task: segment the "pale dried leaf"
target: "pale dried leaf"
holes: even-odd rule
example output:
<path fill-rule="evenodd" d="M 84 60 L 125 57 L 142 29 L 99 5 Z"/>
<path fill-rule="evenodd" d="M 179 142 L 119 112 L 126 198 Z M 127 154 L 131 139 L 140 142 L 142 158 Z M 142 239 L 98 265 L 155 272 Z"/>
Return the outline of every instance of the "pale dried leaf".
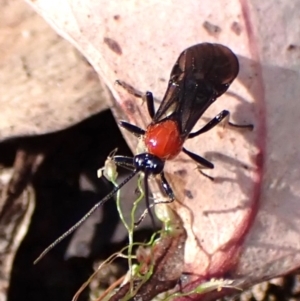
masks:
<path fill-rule="evenodd" d="M 93 69 L 74 47 L 56 34 L 42 18 L 35 13 L 27 4 L 19 0 L 0 2 L 1 11 L 0 30 L 0 103 L 1 110 L 0 129 L 0 140 L 18 136 L 40 134 L 56 131 L 72 125 L 107 108 L 106 96 L 100 84 L 97 75 Z"/>
<path fill-rule="evenodd" d="M 259 281 L 286 273 L 300 266 L 300 243 L 299 184 L 299 155 L 300 141 L 297 134 L 300 111 L 299 92 L 299 59 L 300 55 L 299 34 L 300 10 L 299 3 L 272 1 L 184 1 L 121 1 L 53 1 L 39 0 L 31 3 L 57 31 L 75 44 L 90 61 L 112 91 L 119 103 L 115 107 L 117 115 L 125 114 L 128 121 L 144 127 L 149 120 L 142 103 L 113 85 L 116 79 L 121 79 L 142 91 L 151 90 L 157 98 L 162 98 L 171 68 L 181 51 L 191 45 L 205 41 L 222 43 L 230 47 L 239 57 L 241 70 L 238 78 L 231 87 L 229 92 L 208 109 L 204 117 L 211 118 L 225 108 L 232 112 L 232 120 L 238 123 L 252 123 L 256 126 L 253 132 L 240 132 L 218 128 L 203 136 L 186 143 L 187 149 L 204 155 L 215 163 L 215 169 L 208 173 L 217 180 L 213 183 L 196 172 L 194 163 L 183 155 L 167 165 L 168 176 L 179 200 L 175 205 L 185 224 L 188 234 L 185 257 L 185 271 L 202 276 L 198 278 L 226 275 L 241 281 L 240 285 L 245 287 Z M 133 137 L 130 143 L 133 149 L 137 142 Z M 197 128 L 207 120 L 203 118 Z"/>

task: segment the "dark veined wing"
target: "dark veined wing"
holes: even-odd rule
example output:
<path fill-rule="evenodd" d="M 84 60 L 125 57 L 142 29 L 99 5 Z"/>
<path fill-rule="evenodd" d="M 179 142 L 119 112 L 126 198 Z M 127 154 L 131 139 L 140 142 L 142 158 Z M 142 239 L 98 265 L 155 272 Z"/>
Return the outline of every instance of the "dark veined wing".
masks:
<path fill-rule="evenodd" d="M 163 120 L 166 115 L 177 120 L 181 134 L 185 138 L 191 131 L 198 120 L 207 108 L 221 95 L 227 90 L 229 86 L 236 77 L 239 70 L 239 66 L 238 61 L 234 53 L 228 48 L 220 44 L 201 43 L 188 48 L 181 53 L 171 72 L 168 88 L 160 106 L 155 115 L 152 121 L 157 122 Z"/>
<path fill-rule="evenodd" d="M 182 93 L 181 80 L 184 76 L 184 72 L 181 72 L 175 80 L 172 79 L 172 73 L 171 76 L 167 89 L 163 99 L 160 104 L 160 105 L 153 118 L 152 123 L 156 123 L 162 120 L 173 113 L 177 110 Z M 178 79 L 181 78 L 180 80 Z"/>

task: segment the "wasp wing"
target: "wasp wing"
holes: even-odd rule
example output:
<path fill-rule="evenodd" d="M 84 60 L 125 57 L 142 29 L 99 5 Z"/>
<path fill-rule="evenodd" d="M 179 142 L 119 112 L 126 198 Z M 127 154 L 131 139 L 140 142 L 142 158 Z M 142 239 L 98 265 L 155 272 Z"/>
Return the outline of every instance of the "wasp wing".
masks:
<path fill-rule="evenodd" d="M 239 72 L 239 66 L 237 58 L 229 48 L 219 44 L 201 43 L 188 48 L 181 53 L 171 72 L 168 88 L 160 106 L 153 119 L 153 122 L 158 122 L 167 118 L 173 118 L 177 121 L 181 135 L 184 139 L 190 133 L 196 123 L 208 107 L 221 95 L 226 91 Z"/>

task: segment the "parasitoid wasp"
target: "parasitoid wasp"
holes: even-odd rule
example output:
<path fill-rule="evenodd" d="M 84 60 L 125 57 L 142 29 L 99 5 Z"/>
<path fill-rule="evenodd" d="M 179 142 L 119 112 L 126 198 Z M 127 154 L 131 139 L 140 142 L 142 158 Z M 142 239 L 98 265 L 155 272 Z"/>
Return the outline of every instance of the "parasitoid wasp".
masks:
<path fill-rule="evenodd" d="M 200 135 L 210 130 L 226 118 L 229 125 L 236 127 L 253 129 L 253 125 L 236 125 L 228 121 L 230 112 L 226 110 L 222 111 L 199 130 L 191 132 L 199 119 L 211 104 L 226 91 L 239 72 L 239 65 L 236 55 L 227 47 L 221 44 L 201 43 L 185 49 L 178 58 L 171 72 L 167 90 L 157 111 L 155 113 L 154 100 L 152 92 L 146 92 L 144 96 L 122 81 L 116 82 L 130 93 L 146 100 L 148 112 L 152 120 L 145 130 L 125 121 L 120 121 L 120 126 L 142 139 L 144 143 L 144 152 L 138 154 L 133 157 L 115 156 L 111 158 L 116 165 L 130 169 L 131 173 L 126 179 L 101 200 L 80 220 L 46 249 L 35 262 L 39 260 L 59 242 L 71 233 L 99 207 L 110 198 L 139 172 L 144 173 L 144 184 L 146 204 L 148 209 L 150 208 L 148 182 L 148 176 L 160 176 L 162 189 L 168 197 L 167 203 L 174 201 L 175 197 L 172 189 L 164 176 L 164 167 L 166 160 L 172 160 L 182 151 L 193 160 L 204 168 L 213 169 L 214 165 L 204 158 L 186 149 L 183 145 L 186 140 Z M 154 220 L 149 210 L 153 224 Z"/>

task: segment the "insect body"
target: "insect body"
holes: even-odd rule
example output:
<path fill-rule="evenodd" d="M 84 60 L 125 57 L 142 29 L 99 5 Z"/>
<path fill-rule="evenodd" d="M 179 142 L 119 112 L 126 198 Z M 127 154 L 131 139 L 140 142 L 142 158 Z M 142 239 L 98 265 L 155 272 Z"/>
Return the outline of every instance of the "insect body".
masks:
<path fill-rule="evenodd" d="M 120 156 L 115 156 L 114 159 L 117 165 L 131 166 L 134 171 L 141 171 L 145 173 L 145 190 L 147 190 L 147 177 L 150 175 L 160 175 L 163 189 L 169 197 L 169 202 L 174 201 L 174 195 L 172 190 L 165 178 L 163 172 L 165 161 L 173 159 L 182 151 L 204 168 L 214 168 L 213 164 L 202 157 L 185 149 L 183 145 L 186 139 L 192 138 L 208 131 L 221 122 L 225 117 L 229 117 L 229 111 L 224 110 L 201 129 L 195 132 L 191 133 L 194 126 L 201 116 L 212 103 L 227 90 L 229 86 L 236 77 L 239 70 L 239 66 L 237 58 L 231 50 L 223 45 L 217 44 L 201 43 L 188 48 L 181 53 L 171 72 L 170 79 L 166 93 L 157 111 L 155 113 L 153 96 L 151 92 L 147 92 L 144 96 L 133 90 L 133 88 L 123 82 L 117 81 L 130 93 L 140 97 L 145 98 L 149 114 L 152 119 L 146 130 L 142 129 L 124 121 L 119 122 L 122 127 L 138 136 L 143 136 L 146 152 L 131 158 Z M 236 125 L 228 123 L 233 126 L 252 128 L 252 125 Z M 147 206 L 149 206 L 149 202 L 146 195 Z"/>
<path fill-rule="evenodd" d="M 37 260 L 42 257 L 59 242 L 72 232 L 100 206 L 109 199 L 122 187 L 139 172 L 144 172 L 144 180 L 146 203 L 149 210 L 148 176 L 152 175 L 160 177 L 162 187 L 169 199 L 165 202 L 172 202 L 175 198 L 172 190 L 164 175 L 164 167 L 166 160 L 173 159 L 182 151 L 204 168 L 214 168 L 213 164 L 202 157 L 185 149 L 183 145 L 186 139 L 193 138 L 208 131 L 221 122 L 224 118 L 229 117 L 229 111 L 223 110 L 202 128 L 195 132 L 191 132 L 199 119 L 210 105 L 227 90 L 229 86 L 236 77 L 239 70 L 239 63 L 234 53 L 227 47 L 220 44 L 201 43 L 190 47 L 181 53 L 172 70 L 166 93 L 157 111 L 155 112 L 153 95 L 150 91 L 143 95 L 136 91 L 132 87 L 121 81 L 116 81 L 130 93 L 146 100 L 148 111 L 152 121 L 145 130 L 125 121 L 120 121 L 120 126 L 143 139 L 145 151 L 132 157 L 118 156 L 111 158 L 117 164 L 133 171 L 119 186 L 114 188 L 111 192 L 94 206 L 85 216 L 44 251 Z M 231 126 L 244 127 L 252 129 L 252 125 L 235 125 L 229 122 Z"/>

